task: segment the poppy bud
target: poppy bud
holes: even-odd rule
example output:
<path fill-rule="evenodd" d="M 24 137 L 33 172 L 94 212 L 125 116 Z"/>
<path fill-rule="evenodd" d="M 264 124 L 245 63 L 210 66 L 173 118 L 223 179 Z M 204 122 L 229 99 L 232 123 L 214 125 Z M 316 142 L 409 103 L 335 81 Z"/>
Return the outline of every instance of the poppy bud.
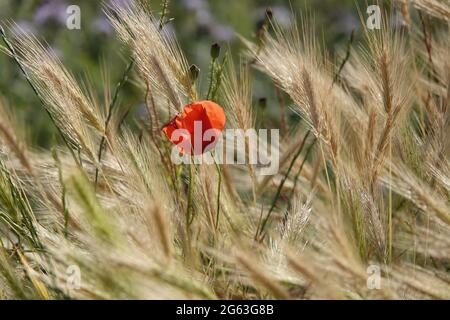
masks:
<path fill-rule="evenodd" d="M 211 54 L 212 59 L 217 59 L 219 57 L 221 48 L 219 44 L 218 43 L 214 43 L 211 47 L 210 56 Z"/>
<path fill-rule="evenodd" d="M 200 70 L 195 64 L 192 64 L 190 67 L 190 78 L 192 82 L 195 82 L 198 78 Z"/>
<path fill-rule="evenodd" d="M 266 16 L 268 20 L 272 20 L 273 16 L 273 12 L 271 8 L 267 8 L 266 11 Z"/>

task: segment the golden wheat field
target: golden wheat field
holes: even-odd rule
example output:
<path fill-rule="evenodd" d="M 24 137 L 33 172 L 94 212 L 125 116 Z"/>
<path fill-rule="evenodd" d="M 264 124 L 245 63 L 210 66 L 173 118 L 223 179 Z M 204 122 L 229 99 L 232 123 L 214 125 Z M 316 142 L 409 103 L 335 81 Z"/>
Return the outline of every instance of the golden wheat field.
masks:
<path fill-rule="evenodd" d="M 224 44 L 211 46 L 209 70 L 202 70 L 189 62 L 174 32 L 165 27 L 171 12 L 159 3 L 134 0 L 126 6 L 106 4 L 103 9 L 123 46 L 130 50 L 127 68 L 118 84 L 105 81 L 101 98 L 94 94 L 88 83 L 79 80 L 44 40 L 24 30 L 13 33 L 14 20 L 2 21 L 0 51 L 40 103 L 32 107 L 47 115 L 59 138 L 49 149 L 30 146 L 24 136 L 28 124 L 16 120 L 15 109 L 8 100 L 8 92 L 2 92 L 0 116 L 0 299 L 450 299 L 450 2 L 446 0 L 402 0 L 381 2 L 381 20 L 377 29 L 366 25 L 366 4 L 360 4 L 361 27 L 335 55 L 328 52 L 314 21 L 314 11 L 293 12 L 294 23 L 285 28 L 267 9 L 264 23 L 253 37 L 238 36 L 244 49 L 226 56 Z M 199 152 L 179 148 L 172 133 L 183 127 L 190 134 L 196 120 L 229 140 L 229 133 L 265 129 L 276 130 L 266 154 L 276 165 L 275 171 L 263 174 L 267 159 L 254 159 L 255 149 L 266 144 L 265 136 L 246 134 L 228 159 L 241 158 L 239 163 L 217 162 L 216 153 L 203 145 Z M 252 91 L 254 75 L 266 77 L 278 94 L 277 127 L 265 128 Z M 129 82 L 137 88 L 145 104 L 145 117 L 126 122 L 120 105 L 123 85 Z M 188 160 L 209 156 L 213 161 L 197 163 L 174 162 L 174 152 Z M 388 11 L 402 21 L 396 28 L 387 17 Z M 208 76 L 207 86 L 198 85 L 199 72 Z M 287 119 L 286 112 L 294 112 L 294 120 Z"/>

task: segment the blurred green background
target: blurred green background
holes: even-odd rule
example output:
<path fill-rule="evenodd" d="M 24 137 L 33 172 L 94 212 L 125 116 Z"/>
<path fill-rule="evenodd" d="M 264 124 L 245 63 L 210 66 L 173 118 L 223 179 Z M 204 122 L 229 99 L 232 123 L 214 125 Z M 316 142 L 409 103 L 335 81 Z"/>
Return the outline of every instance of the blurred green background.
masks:
<path fill-rule="evenodd" d="M 363 6 L 366 1 L 343 0 L 172 0 L 169 3 L 169 17 L 174 19 L 166 27 L 174 30 L 181 45 L 191 63 L 195 64 L 201 68 L 201 83 L 205 84 L 210 57 L 209 53 L 211 44 L 218 41 L 224 50 L 230 48 L 236 59 L 242 46 L 236 34 L 249 38 L 253 37 L 264 18 L 266 8 L 270 7 L 274 13 L 274 18 L 282 25 L 287 27 L 294 20 L 293 11 L 299 16 L 307 10 L 313 13 L 319 34 L 330 53 L 345 45 L 353 28 L 359 29 L 358 2 Z M 88 82 L 95 90 L 98 96 L 102 98 L 104 84 L 103 71 L 107 69 L 111 88 L 120 79 L 129 60 L 129 52 L 117 38 L 103 12 L 102 1 L 84 0 L 0 0 L 0 18 L 2 25 L 15 23 L 9 31 L 11 38 L 19 28 L 31 33 L 46 41 L 76 78 Z M 47 147 L 54 142 L 55 130 L 41 106 L 11 58 L 2 53 L 0 57 L 0 94 L 25 126 L 33 146 Z M 254 96 L 256 101 L 261 98 L 267 98 L 268 117 L 276 108 L 274 89 L 262 75 L 255 72 Z M 121 107 L 131 107 L 133 112 L 137 112 L 143 100 L 143 94 L 134 84 L 128 83 L 120 97 Z M 66 27 L 67 9 L 69 5 L 78 5 L 81 10 L 81 30 L 70 30 Z M 160 13 L 162 0 L 149 0 L 150 5 L 155 13 Z M 120 4 L 125 6 L 128 0 L 114 0 Z M 113 2 L 105 0 L 106 4 Z"/>

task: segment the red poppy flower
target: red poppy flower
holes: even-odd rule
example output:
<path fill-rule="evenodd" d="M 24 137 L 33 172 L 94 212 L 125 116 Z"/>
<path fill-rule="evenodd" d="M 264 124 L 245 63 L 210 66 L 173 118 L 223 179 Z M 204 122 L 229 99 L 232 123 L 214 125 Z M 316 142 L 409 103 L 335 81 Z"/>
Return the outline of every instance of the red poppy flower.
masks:
<path fill-rule="evenodd" d="M 170 141 L 177 146 L 182 153 L 198 155 L 210 150 L 214 147 L 219 137 L 221 132 L 224 128 L 226 120 L 225 114 L 222 108 L 214 102 L 205 100 L 189 104 L 184 107 L 182 113 L 177 115 L 167 124 L 162 129 Z"/>

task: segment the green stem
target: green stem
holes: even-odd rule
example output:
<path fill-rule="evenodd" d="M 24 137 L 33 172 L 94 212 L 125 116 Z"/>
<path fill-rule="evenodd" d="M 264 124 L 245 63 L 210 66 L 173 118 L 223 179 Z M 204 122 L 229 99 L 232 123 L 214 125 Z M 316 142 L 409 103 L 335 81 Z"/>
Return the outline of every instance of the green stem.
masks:
<path fill-rule="evenodd" d="M 214 160 L 218 175 L 218 185 L 217 204 L 217 209 L 216 214 L 215 229 L 217 230 L 219 224 L 220 210 L 220 203 L 221 187 L 221 183 L 222 177 L 221 172 L 220 165 L 216 163 L 215 158 Z"/>
<path fill-rule="evenodd" d="M 58 168 L 58 175 L 59 181 L 61 185 L 61 200 L 63 208 L 64 214 L 64 237 L 67 238 L 68 236 L 68 232 L 69 212 L 66 203 L 66 187 L 64 183 L 61 163 L 57 153 L 56 149 L 52 150 L 53 157 L 55 161 Z"/>
<path fill-rule="evenodd" d="M 281 191 L 291 171 L 293 166 L 297 159 L 300 155 L 305 145 L 307 139 L 311 131 L 309 130 L 308 130 L 299 148 L 299 149 L 292 160 L 284 177 L 282 181 L 278 187 L 276 194 L 272 202 L 272 204 L 268 212 L 261 225 L 261 228 L 258 229 L 260 234 L 262 234 L 274 209 L 276 205 L 278 199 L 281 193 Z"/>
<path fill-rule="evenodd" d="M 119 93 L 127 81 L 130 73 L 133 67 L 135 62 L 134 58 L 132 58 L 129 63 L 120 81 L 116 86 L 114 94 L 108 109 L 107 117 L 105 121 L 105 134 L 102 136 L 98 152 L 98 161 L 100 167 L 104 146 L 106 142 L 106 137 L 109 124 L 112 116 L 112 112 L 116 105 L 118 99 Z M 95 173 L 95 189 L 97 186 L 99 169 L 97 166 Z"/>
<path fill-rule="evenodd" d="M 165 0 L 163 4 L 162 11 L 159 23 L 159 30 L 163 30 L 162 29 L 166 23 L 166 19 L 165 19 L 168 12 L 169 0 Z"/>
<path fill-rule="evenodd" d="M 297 173 L 294 180 L 294 185 L 291 191 L 289 198 L 292 198 L 294 192 L 300 175 L 302 171 L 303 167 L 307 160 L 312 149 L 317 141 L 316 137 L 311 143 L 306 151 L 305 156 Z"/>
<path fill-rule="evenodd" d="M 186 217 L 186 224 L 187 232 L 189 227 L 192 222 L 193 218 L 191 217 L 192 197 L 194 184 L 193 181 L 193 163 L 190 163 L 189 166 L 189 175 L 188 194 L 188 199 Z"/>
<path fill-rule="evenodd" d="M 305 156 L 296 175 L 294 179 L 294 184 L 292 189 L 288 198 L 292 201 L 293 195 L 295 191 L 298 180 L 305 164 L 309 157 L 309 155 L 311 152 L 317 140 L 315 137 L 314 139 L 311 143 L 306 151 Z M 285 217 L 285 221 L 287 220 L 288 216 L 288 211 L 286 211 Z"/>
<path fill-rule="evenodd" d="M 353 29 L 351 33 L 350 38 L 347 44 L 347 47 L 346 54 L 342 62 L 341 63 L 337 73 L 336 73 L 334 78 L 333 81 L 333 85 L 338 81 L 341 73 L 345 65 L 350 57 L 351 51 L 351 47 L 354 40 L 355 29 Z"/>

